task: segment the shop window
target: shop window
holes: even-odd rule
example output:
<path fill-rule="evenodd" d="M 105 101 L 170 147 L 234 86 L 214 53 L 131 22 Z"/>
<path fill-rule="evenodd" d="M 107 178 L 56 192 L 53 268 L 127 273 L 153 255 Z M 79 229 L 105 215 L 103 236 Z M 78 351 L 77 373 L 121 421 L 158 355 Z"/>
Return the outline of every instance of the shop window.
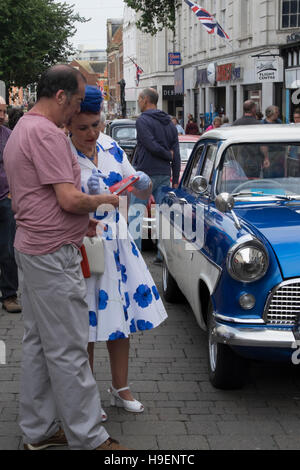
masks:
<path fill-rule="evenodd" d="M 300 0 L 281 0 L 282 1 L 281 18 L 281 22 L 282 28 L 295 28 L 300 27 Z"/>

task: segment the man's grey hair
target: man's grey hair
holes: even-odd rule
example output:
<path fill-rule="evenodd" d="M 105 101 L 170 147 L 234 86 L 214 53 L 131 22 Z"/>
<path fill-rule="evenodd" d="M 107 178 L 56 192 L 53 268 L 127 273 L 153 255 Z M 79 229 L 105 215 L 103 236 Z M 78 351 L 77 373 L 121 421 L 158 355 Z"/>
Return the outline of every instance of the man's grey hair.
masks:
<path fill-rule="evenodd" d="M 155 89 L 151 88 L 147 88 L 141 91 L 140 96 L 144 97 L 142 98 L 147 97 L 150 103 L 156 105 L 157 105 L 159 97 L 159 95 Z"/>
<path fill-rule="evenodd" d="M 272 105 L 270 106 L 265 110 L 265 114 L 267 118 L 269 118 L 275 114 L 277 112 L 278 108 L 277 106 Z"/>

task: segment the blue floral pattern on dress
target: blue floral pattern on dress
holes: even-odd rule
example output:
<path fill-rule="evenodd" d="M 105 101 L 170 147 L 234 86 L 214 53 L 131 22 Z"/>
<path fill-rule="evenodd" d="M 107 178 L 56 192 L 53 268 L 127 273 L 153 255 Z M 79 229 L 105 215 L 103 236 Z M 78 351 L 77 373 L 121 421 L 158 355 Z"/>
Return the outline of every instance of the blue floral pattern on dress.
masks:
<path fill-rule="evenodd" d="M 110 187 L 119 182 L 123 179 L 120 173 L 117 173 L 113 171 L 111 172 L 110 172 L 108 177 L 104 178 L 103 179 L 106 185 Z"/>
<path fill-rule="evenodd" d="M 141 284 L 140 284 L 137 289 L 133 297 L 140 307 L 145 308 L 149 306 L 151 304 L 152 300 L 152 294 L 150 289 L 147 285 Z"/>
<path fill-rule="evenodd" d="M 135 333 L 137 331 L 136 328 L 135 324 L 134 319 L 132 319 L 130 325 L 130 331 L 131 333 Z"/>
<path fill-rule="evenodd" d="M 153 329 L 153 324 L 151 322 L 143 320 L 137 320 L 137 326 L 138 330 L 142 331 L 147 330 Z"/>
<path fill-rule="evenodd" d="M 114 142 L 112 142 L 113 148 L 111 149 L 109 149 L 109 153 L 115 158 L 118 163 L 122 163 L 123 161 L 123 152 L 119 146 Z"/>
<path fill-rule="evenodd" d="M 103 310 L 107 307 L 108 295 L 104 290 L 100 290 L 99 293 L 99 310 Z"/>
<path fill-rule="evenodd" d="M 121 270 L 122 282 L 124 283 L 128 282 L 127 281 L 126 267 L 125 266 L 121 264 L 120 266 Z"/>
<path fill-rule="evenodd" d="M 139 253 L 137 248 L 134 242 L 131 242 L 132 250 L 132 252 L 134 256 L 139 257 Z"/>
<path fill-rule="evenodd" d="M 96 313 L 93 311 L 89 311 L 89 322 L 90 326 L 95 327 L 96 327 L 98 323 Z"/>
<path fill-rule="evenodd" d="M 109 340 L 124 339 L 125 337 L 124 333 L 117 330 L 118 331 L 114 332 L 111 334 L 110 335 L 108 339 Z"/>
<path fill-rule="evenodd" d="M 125 292 L 125 298 L 126 304 L 127 305 L 123 306 L 125 318 L 126 322 L 128 319 L 128 308 L 130 305 L 130 301 L 128 292 Z"/>
<path fill-rule="evenodd" d="M 160 295 L 155 285 L 152 287 L 152 291 L 156 300 L 159 300 L 160 299 Z"/>

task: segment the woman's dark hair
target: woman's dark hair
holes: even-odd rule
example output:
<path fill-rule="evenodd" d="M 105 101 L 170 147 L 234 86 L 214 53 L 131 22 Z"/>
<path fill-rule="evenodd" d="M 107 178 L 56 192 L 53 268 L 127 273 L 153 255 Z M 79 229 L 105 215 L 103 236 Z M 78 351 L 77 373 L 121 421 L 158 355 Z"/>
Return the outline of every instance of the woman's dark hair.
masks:
<path fill-rule="evenodd" d="M 68 65 L 56 65 L 45 71 L 42 75 L 37 86 L 37 100 L 38 100 L 44 97 L 49 98 L 53 97 L 59 90 L 64 90 L 66 94 L 70 97 L 78 92 L 78 80 L 82 79 L 85 83 L 87 81 L 80 71 Z"/>
<path fill-rule="evenodd" d="M 19 108 L 12 108 L 8 110 L 8 127 L 12 130 L 13 130 L 18 121 L 24 114 L 23 110 Z"/>

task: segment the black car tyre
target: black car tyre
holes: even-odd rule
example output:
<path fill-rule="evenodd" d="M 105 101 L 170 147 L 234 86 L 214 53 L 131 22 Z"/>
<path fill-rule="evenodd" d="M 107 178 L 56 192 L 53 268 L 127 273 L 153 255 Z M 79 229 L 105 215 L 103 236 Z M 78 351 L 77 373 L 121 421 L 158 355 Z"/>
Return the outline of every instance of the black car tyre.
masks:
<path fill-rule="evenodd" d="M 231 389 L 240 389 L 244 384 L 245 377 L 247 366 L 246 360 L 236 354 L 231 347 L 225 344 L 217 343 L 214 339 L 212 335 L 215 323 L 213 312 L 212 302 L 210 300 L 208 308 L 207 326 L 208 334 L 208 368 L 210 381 L 215 388 L 226 390 Z"/>
<path fill-rule="evenodd" d="M 162 268 L 162 283 L 163 295 L 165 300 L 170 303 L 174 303 L 178 302 L 182 300 L 183 296 L 175 280 L 170 273 L 167 267 L 167 265 L 165 259 L 163 259 Z"/>

